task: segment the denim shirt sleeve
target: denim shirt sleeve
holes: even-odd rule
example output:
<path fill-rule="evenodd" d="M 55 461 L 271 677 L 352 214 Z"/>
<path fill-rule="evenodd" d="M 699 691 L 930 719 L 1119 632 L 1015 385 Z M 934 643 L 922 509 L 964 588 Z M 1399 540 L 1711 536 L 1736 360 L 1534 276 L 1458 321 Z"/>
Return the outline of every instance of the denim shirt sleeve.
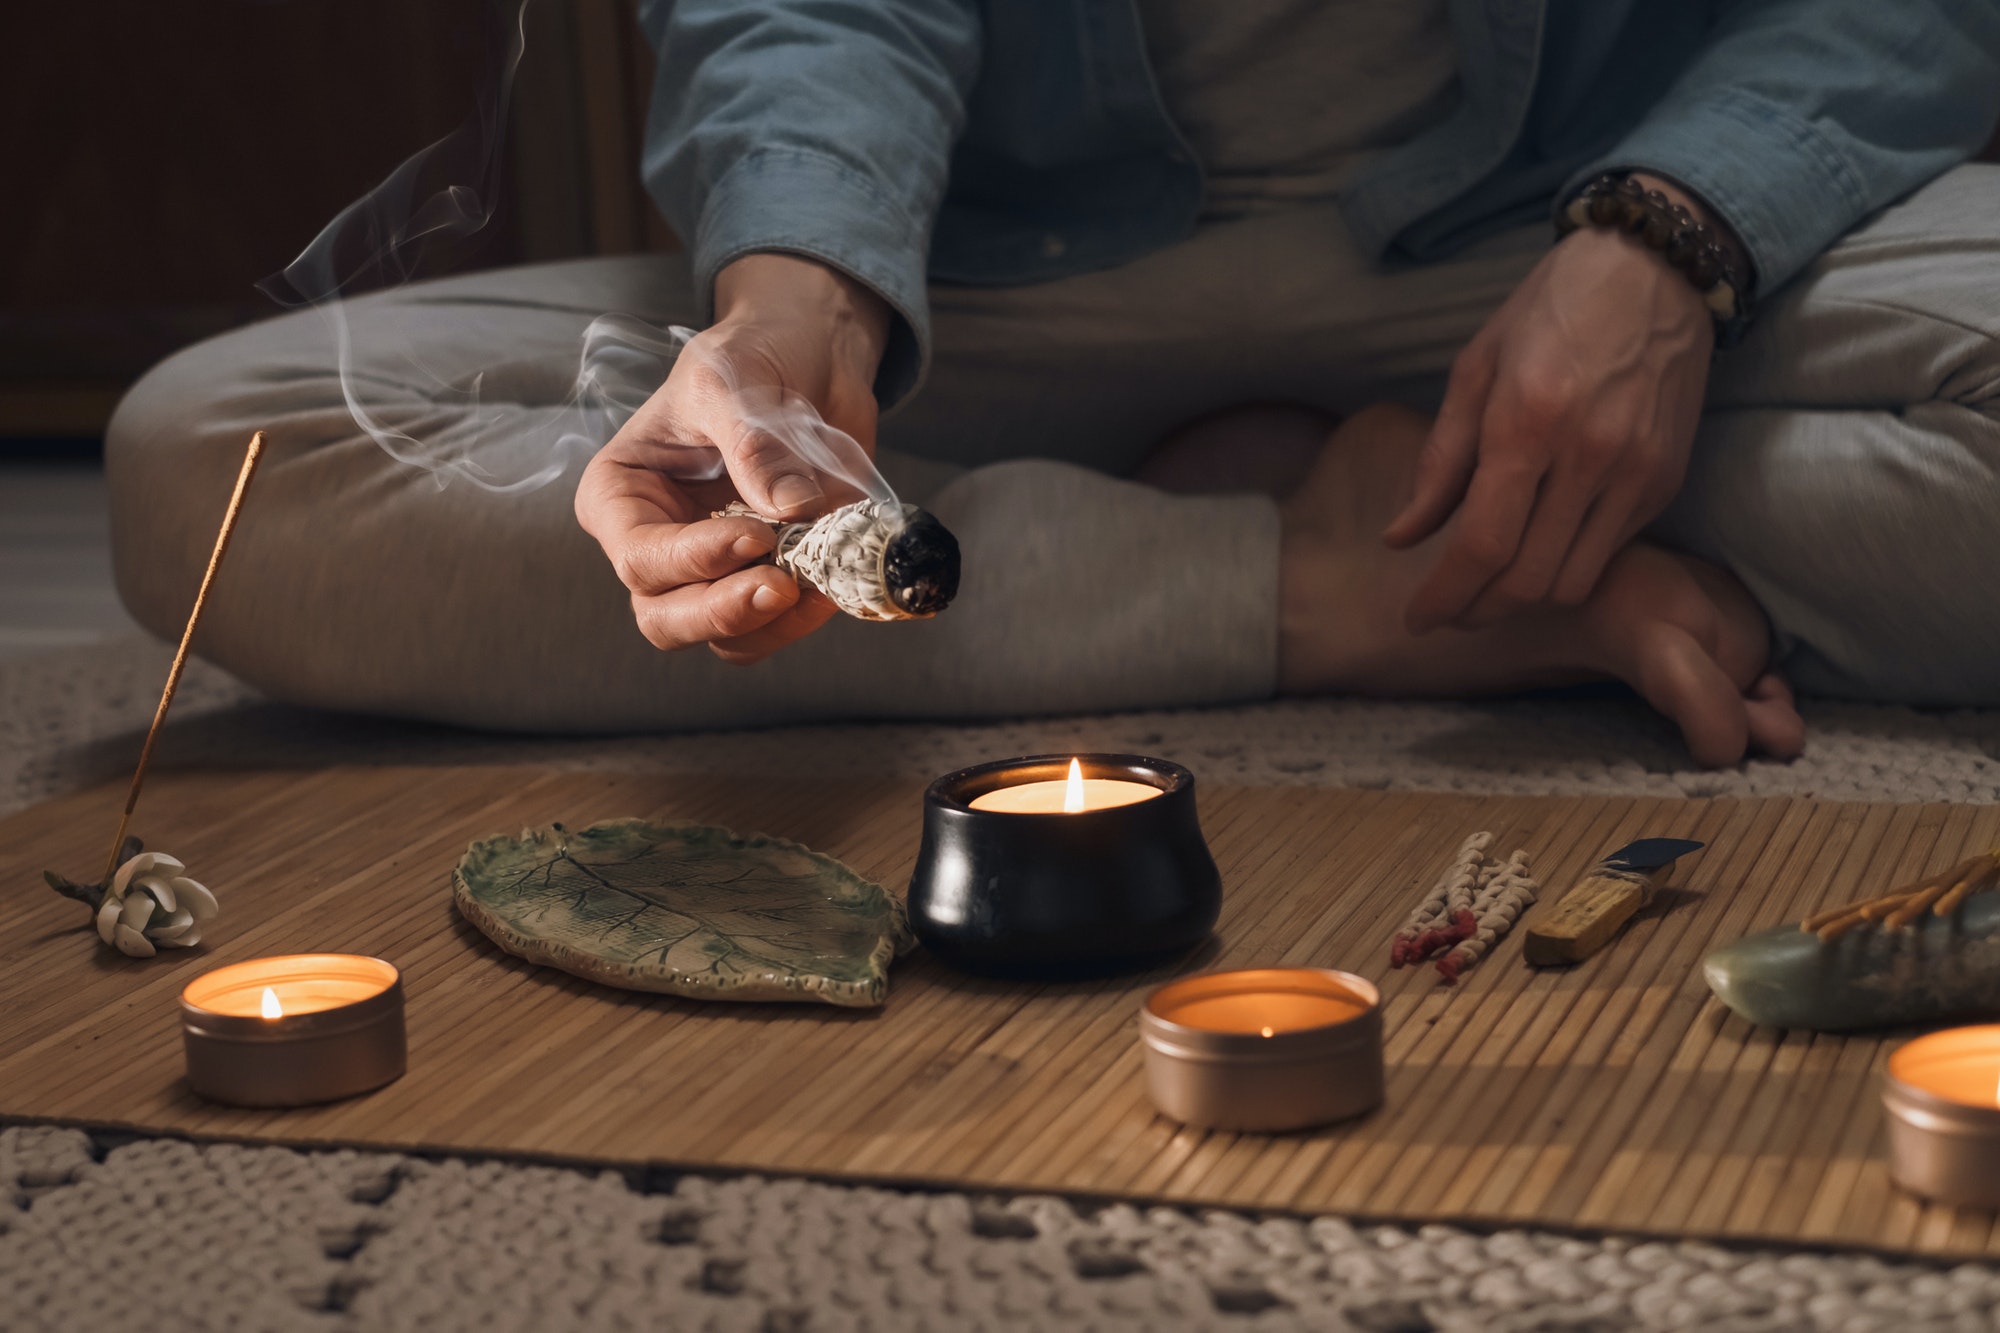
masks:
<path fill-rule="evenodd" d="M 2000 112 L 2000 0 L 1738 0 L 1726 6 L 1706 47 L 1657 106 L 1611 151 L 1575 174 L 1557 196 L 1563 200 L 1594 174 L 1609 170 L 1644 170 L 1672 179 L 1696 194 L 1735 229 L 1755 264 L 1758 291 L 1772 292 L 1863 217 L 1969 157 L 1983 144 Z"/>
<path fill-rule="evenodd" d="M 690 251 L 695 283 L 709 318 L 716 273 L 734 259 L 759 250 L 808 255 L 850 275 L 881 295 L 897 315 L 875 388 L 885 407 L 907 394 L 920 380 L 931 349 L 925 275 L 930 230 L 945 188 L 949 158 L 979 66 L 981 29 L 976 0 L 646 0 L 640 19 L 659 56 L 641 166 L 646 186 Z"/>

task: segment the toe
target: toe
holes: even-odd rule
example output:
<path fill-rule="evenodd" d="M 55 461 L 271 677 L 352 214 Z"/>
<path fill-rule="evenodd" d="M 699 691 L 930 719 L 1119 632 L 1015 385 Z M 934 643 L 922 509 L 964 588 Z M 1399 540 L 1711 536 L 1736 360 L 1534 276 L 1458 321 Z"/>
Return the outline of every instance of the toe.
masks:
<path fill-rule="evenodd" d="M 1656 623 L 1634 646 L 1633 669 L 1625 677 L 1649 703 L 1677 724 L 1695 761 L 1705 767 L 1724 767 L 1741 761 L 1751 740 L 1747 702 L 1730 678 L 1692 635 L 1676 626 Z"/>
<path fill-rule="evenodd" d="M 1787 683 L 1775 673 L 1766 673 L 1752 685 L 1744 700 L 1751 745 L 1772 757 L 1787 760 L 1797 758 L 1805 749 L 1805 726 Z"/>

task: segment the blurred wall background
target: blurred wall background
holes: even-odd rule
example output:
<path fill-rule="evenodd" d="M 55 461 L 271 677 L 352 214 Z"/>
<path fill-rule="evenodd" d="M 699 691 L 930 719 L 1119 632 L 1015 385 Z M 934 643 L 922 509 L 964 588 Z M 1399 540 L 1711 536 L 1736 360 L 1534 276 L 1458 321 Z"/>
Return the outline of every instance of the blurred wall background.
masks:
<path fill-rule="evenodd" d="M 288 263 L 332 216 L 411 154 L 457 126 L 473 105 L 491 23 L 512 21 L 522 0 L 24 0 L 0 6 L 0 438 L 95 439 L 123 387 L 170 350 L 277 309 L 252 284 Z M 527 0 L 525 52 L 512 105 L 500 210 L 486 232 L 428 274 L 526 261 L 673 248 L 675 241 L 638 183 L 637 162 L 652 59 L 636 26 L 636 0 Z M 1984 156 L 2000 160 L 2000 136 Z"/>
<path fill-rule="evenodd" d="M 288 263 L 334 214 L 423 146 L 456 127 L 472 108 L 488 46 L 481 25 L 512 20 L 518 0 L 109 0 L 0 7 L 0 437 L 95 440 L 124 386 L 172 349 L 277 310 L 252 284 Z M 427 274 L 533 260 L 673 247 L 674 240 L 638 184 L 639 129 L 652 63 L 635 23 L 636 0 L 529 0 L 498 212 L 484 233 Z"/>

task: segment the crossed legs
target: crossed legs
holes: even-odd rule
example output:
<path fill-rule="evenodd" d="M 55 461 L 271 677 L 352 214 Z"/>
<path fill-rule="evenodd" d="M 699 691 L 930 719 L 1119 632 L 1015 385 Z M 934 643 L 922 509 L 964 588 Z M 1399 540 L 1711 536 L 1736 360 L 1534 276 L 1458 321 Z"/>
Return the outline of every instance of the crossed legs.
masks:
<path fill-rule="evenodd" d="M 294 315 L 192 348 L 146 378 L 121 409 L 107 439 L 120 587 L 141 622 L 169 631 L 184 615 L 244 438 L 265 426 L 275 442 L 203 649 L 280 699 L 502 728 L 628 730 L 750 725 L 848 717 L 966 717 L 1229 702 L 1287 690 L 1459 695 L 1608 675 L 1627 680 L 1681 724 L 1699 758 L 1726 762 L 1750 740 L 1782 754 L 1797 744 L 1787 701 L 1762 679 L 1767 641 L 1792 679 L 1816 691 L 1924 703 L 2000 703 L 2000 568 L 1990 539 L 2000 482 L 2000 168 L 1955 171 L 1844 242 L 1788 291 L 1717 375 L 1688 487 L 1654 535 L 1716 569 L 1638 547 L 1570 621 L 1522 621 L 1500 639 L 1400 641 L 1382 615 L 1406 574 L 1369 535 L 1422 427 L 1413 417 L 1354 408 L 1435 374 L 1534 255 L 1518 245 L 1403 274 L 1378 274 L 1331 242 L 1333 219 L 1280 219 L 1221 255 L 1165 255 L 1117 289 L 941 294 L 939 361 L 931 388 L 883 429 L 892 481 L 937 511 L 966 543 L 967 587 L 952 612 L 915 627 L 837 624 L 754 669 L 646 647 L 601 556 L 573 525 L 567 485 L 508 497 L 436 485 L 384 456 L 348 419 L 318 315 Z M 506 430 L 472 420 L 437 423 L 473 453 L 534 451 L 568 384 L 583 326 L 606 309 L 685 321 L 693 302 L 666 260 L 553 265 L 425 285 L 353 303 L 358 355 L 392 345 L 441 373 L 484 373 L 490 394 L 513 394 Z M 1122 478 L 1175 423 L 1256 399 L 1304 399 L 1313 412 L 1268 417 L 1254 458 L 1234 447 L 1225 460 L 1251 494 L 1217 495 L 1198 436 L 1227 440 L 1234 427 L 1211 419 L 1145 472 L 1183 495 Z M 1258 263 L 1270 268 L 1263 288 L 1238 290 Z M 1329 414 L 1353 414 L 1324 449 Z"/>
<path fill-rule="evenodd" d="M 1279 687 L 1284 693 L 1409 697 L 1469 697 L 1610 678 L 1624 680 L 1679 726 L 1696 761 L 1711 765 L 1732 763 L 1750 747 L 1785 758 L 1803 747 L 1803 726 L 1784 681 L 1767 671 L 1770 635 L 1763 613 L 1740 583 L 1720 568 L 1646 543 L 1636 543 L 1614 560 L 1593 596 L 1580 607 L 1533 611 L 1485 629 L 1412 635 L 1403 626 L 1404 609 L 1446 535 L 1401 552 L 1384 547 L 1379 534 L 1410 494 L 1429 419 L 1409 409 L 1384 405 L 1362 410 L 1329 432 L 1324 418 L 1303 409 L 1256 407 L 1207 419 L 1168 439 L 1139 475 L 1177 489 L 1236 486 L 1252 476 L 1281 498 Z"/>
<path fill-rule="evenodd" d="M 1718 361 L 1686 488 L 1652 532 L 1611 567 L 1592 600 L 1576 612 L 1542 611 L 1485 634 L 1441 633 L 1415 639 L 1401 631 L 1401 608 L 1424 566 L 1425 547 L 1398 557 L 1373 539 L 1400 504 L 1426 425 L 1416 414 L 1372 408 L 1328 434 L 1334 418 L 1305 408 L 1260 406 L 1206 417 L 1168 436 L 1138 474 L 1175 490 L 1225 489 L 1245 483 L 1285 497 L 1279 682 L 1286 691 L 1457 696 L 1602 676 L 1622 678 L 1681 726 L 1693 755 L 1707 763 L 1732 762 L 1748 746 L 1782 756 L 1798 751 L 1803 730 L 1777 669 L 1815 693 L 1906 703 L 1990 706 L 2000 702 L 2000 576 L 1992 515 L 2000 510 L 2000 166 L 1966 166 L 1940 179 L 1846 237 L 1778 297 L 1742 349 Z"/>

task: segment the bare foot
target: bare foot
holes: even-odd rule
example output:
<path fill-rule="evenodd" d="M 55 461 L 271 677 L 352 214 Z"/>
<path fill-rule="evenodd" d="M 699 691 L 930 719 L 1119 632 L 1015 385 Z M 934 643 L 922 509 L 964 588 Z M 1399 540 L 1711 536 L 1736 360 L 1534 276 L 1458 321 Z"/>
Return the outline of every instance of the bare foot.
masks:
<path fill-rule="evenodd" d="M 1289 694 L 1345 693 L 1383 697 L 1467 697 L 1614 677 L 1628 683 L 1679 726 L 1696 761 L 1713 767 L 1738 762 L 1751 746 L 1784 758 L 1803 749 L 1804 729 L 1784 682 L 1767 671 L 1768 629 L 1761 609 L 1733 577 L 1709 565 L 1641 542 L 1631 545 L 1613 561 L 1590 600 L 1580 607 L 1535 609 L 1488 628 L 1410 635 L 1404 628 L 1404 608 L 1446 534 L 1406 551 L 1389 551 L 1378 536 L 1406 500 L 1428 422 L 1413 411 L 1384 405 L 1360 412 L 1331 434 L 1306 480 L 1282 504 L 1280 687 Z"/>
<path fill-rule="evenodd" d="M 1297 489 L 1308 477 L 1338 419 L 1314 408 L 1289 404 L 1252 404 L 1215 413 L 1184 425 L 1161 441 L 1132 478 L 1171 493 L 1186 494 L 1258 491 L 1279 499 Z"/>

